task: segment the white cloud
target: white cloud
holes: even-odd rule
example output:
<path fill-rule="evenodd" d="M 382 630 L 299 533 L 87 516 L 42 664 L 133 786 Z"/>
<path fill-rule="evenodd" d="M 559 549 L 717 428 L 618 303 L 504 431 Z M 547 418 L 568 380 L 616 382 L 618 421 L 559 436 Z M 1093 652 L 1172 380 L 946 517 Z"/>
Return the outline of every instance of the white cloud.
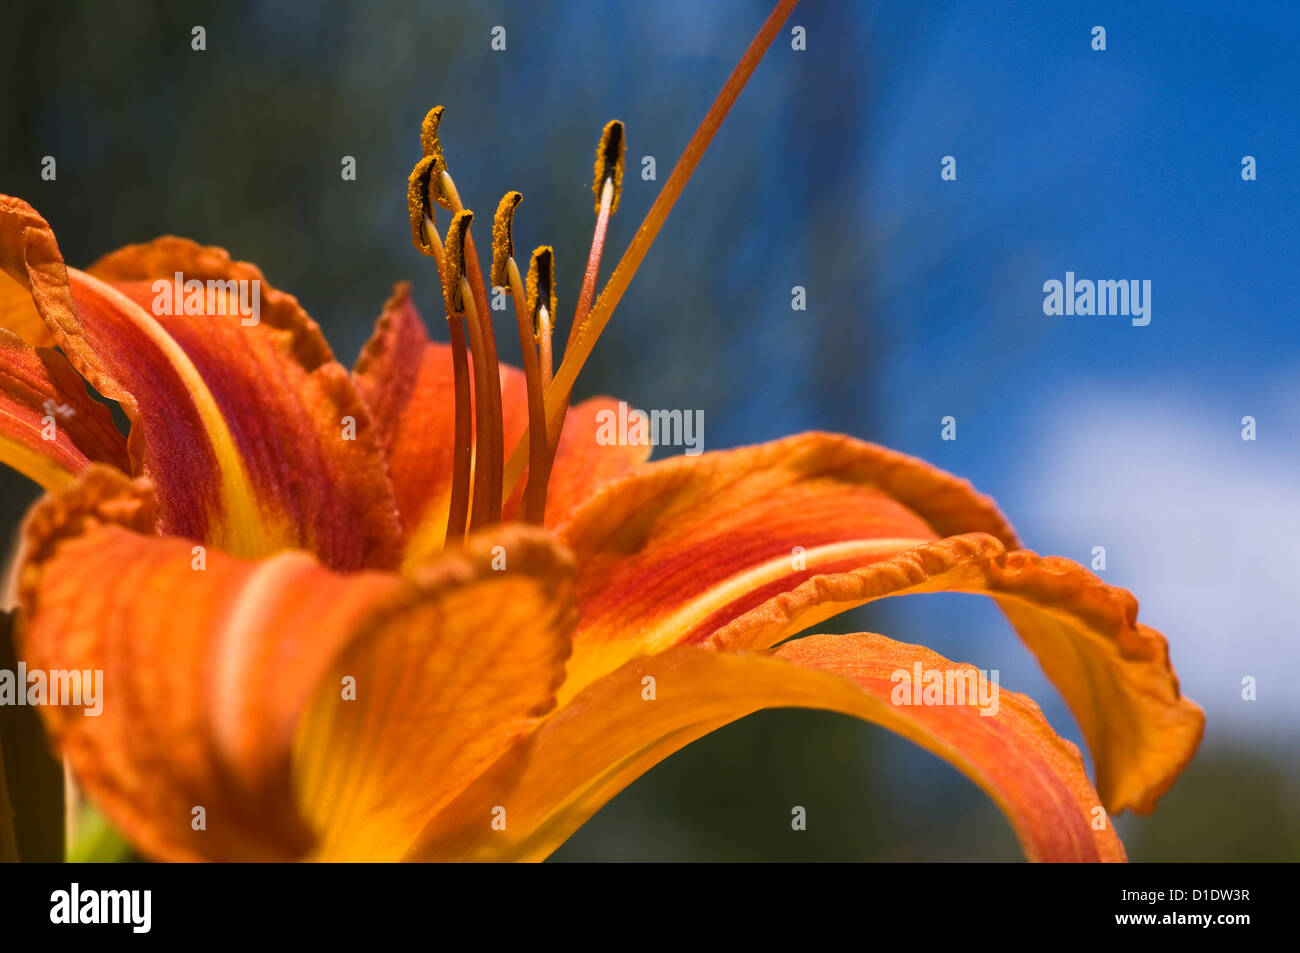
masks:
<path fill-rule="evenodd" d="M 1087 565 L 1094 544 L 1107 549 L 1106 581 L 1131 589 L 1140 599 L 1140 619 L 1166 633 L 1184 692 L 1208 712 L 1207 737 L 1268 744 L 1300 734 L 1300 447 L 1292 440 L 1297 400 L 1285 394 L 1268 406 L 1238 407 L 1235 400 L 1152 398 L 1152 389 L 1124 395 L 1108 385 L 1059 393 L 1033 423 L 1034 439 L 1023 442 L 1024 483 L 1007 497 L 1016 500 L 1016 522 L 1030 531 L 1030 548 L 1071 556 Z M 1240 419 L 1248 412 L 1258 419 L 1258 440 L 1242 441 Z M 1257 680 L 1258 701 L 1241 700 L 1241 679 L 1249 675 Z"/>

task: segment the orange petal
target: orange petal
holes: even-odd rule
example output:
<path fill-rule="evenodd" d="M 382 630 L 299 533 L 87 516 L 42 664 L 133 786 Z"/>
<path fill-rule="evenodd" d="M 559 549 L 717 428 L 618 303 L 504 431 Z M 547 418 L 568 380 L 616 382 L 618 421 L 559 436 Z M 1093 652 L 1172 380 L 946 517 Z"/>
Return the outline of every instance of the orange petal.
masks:
<path fill-rule="evenodd" d="M 605 485 L 631 472 L 647 460 L 652 449 L 649 445 L 626 445 L 604 444 L 596 438 L 601 426 L 598 416 L 603 412 L 618 412 L 618 400 L 597 396 L 569 408 L 549 480 L 545 523 L 548 528 L 556 528 L 568 521 L 574 511 Z"/>
<path fill-rule="evenodd" d="M 132 425 L 128 444 L 135 471 L 152 478 L 159 503 L 160 531 L 214 543 L 244 556 L 262 555 L 287 547 L 308 548 L 334 568 L 395 564 L 399 536 L 391 493 L 367 415 L 346 371 L 334 361 L 318 329 L 292 298 L 268 286 L 254 266 L 231 261 L 224 252 L 172 237 L 125 248 L 96 263 L 91 274 L 65 268 L 50 226 L 25 202 L 0 195 L 0 268 L 26 287 L 54 337 L 73 365 L 99 392 L 120 402 Z M 257 325 L 244 325 L 231 293 L 215 293 L 212 303 L 229 314 L 154 314 L 156 300 L 175 298 L 154 291 L 155 280 L 170 283 L 178 271 L 188 281 L 247 281 L 246 292 L 258 289 L 260 312 Z"/>
<path fill-rule="evenodd" d="M 853 606 L 884 596 L 942 590 L 993 594 L 1075 713 L 1096 761 L 1099 789 L 1109 810 L 1149 811 L 1190 759 L 1200 739 L 1204 718 L 1199 708 L 1181 696 L 1163 635 L 1136 622 L 1136 600 L 1068 561 L 1007 552 L 1017 538 L 990 502 L 965 483 L 914 459 L 843 437 L 808 434 L 761 446 L 658 463 L 606 488 L 558 532 L 579 558 L 578 594 L 581 617 L 562 700 L 629 659 L 685 643 L 728 649 L 767 647 Z"/>
<path fill-rule="evenodd" d="M 61 354 L 49 348 L 34 348 L 24 343 L 16 334 L 0 328 L 0 461 L 17 469 L 49 490 L 70 486 L 89 462 L 100 461 L 126 471 L 129 467 L 125 439 L 117 429 L 107 407 L 90 397 L 83 382 Z"/>
<path fill-rule="evenodd" d="M 299 732 L 295 785 L 307 816 L 322 837 L 314 856 L 330 860 L 394 861 L 402 859 L 418 832 L 442 806 L 537 725 L 553 707 L 570 647 L 569 635 L 574 622 L 571 560 L 542 530 L 518 525 L 498 527 L 470 538 L 464 551 L 454 551 L 414 573 L 424 598 L 391 623 L 375 627 L 339 657 L 315 698 Z M 340 686 L 345 678 L 355 679 L 356 701 L 341 700 Z"/>
<path fill-rule="evenodd" d="M 809 433 L 750 448 L 671 458 L 648 466 L 609 486 L 556 530 L 580 559 L 579 600 L 582 616 L 565 696 L 637 655 L 657 652 L 683 642 L 702 642 L 728 620 L 833 567 L 856 567 L 887 558 L 948 534 L 983 531 L 1014 544 L 1014 533 L 992 504 L 964 482 L 912 458 L 846 437 Z"/>
<path fill-rule="evenodd" d="M 43 707 L 48 727 L 84 790 L 127 836 L 150 855 L 164 859 L 292 859 L 312 849 L 321 804 L 299 805 L 292 759 L 304 712 L 313 705 L 313 725 L 321 715 L 324 696 L 339 700 L 338 666 L 358 677 L 355 715 L 336 724 L 365 727 L 363 758 L 353 765 L 367 783 L 348 790 L 374 794 L 374 778 L 381 779 L 388 818 L 418 817 L 419 805 L 437 806 L 478 759 L 491 757 L 528 723 L 558 680 L 567 641 L 555 625 L 543 628 L 547 608 L 569 623 L 559 591 L 570 569 L 566 555 L 538 530 L 514 527 L 499 531 L 512 561 L 507 572 L 492 572 L 490 549 L 480 541 L 409 579 L 382 572 L 334 573 L 303 552 L 285 552 L 263 561 L 242 561 L 210 548 L 200 569 L 190 541 L 148 535 L 156 518 L 148 485 L 93 466 L 74 490 L 47 498 L 34 509 L 26 530 L 29 553 L 19 584 L 26 622 L 19 649 L 30 670 L 86 669 L 103 671 L 102 712 L 90 717 L 77 708 Z M 479 614 L 473 652 L 445 618 L 468 602 L 499 600 L 538 620 L 529 625 L 512 615 L 507 633 Z M 464 726 L 486 737 L 462 735 L 459 721 L 415 733 L 409 725 L 443 714 L 454 716 L 471 700 L 476 714 Z M 411 678 L 415 665 L 384 671 L 398 647 L 421 642 L 420 670 L 436 677 L 432 682 Z M 443 731 L 442 744 L 415 761 L 400 739 L 422 738 Z M 445 686 L 442 677 L 465 653 L 471 658 L 464 672 L 482 680 Z M 326 737 L 328 752 L 347 751 L 357 735 Z M 205 830 L 192 826 L 196 806 L 205 808 Z M 532 692 L 505 682 L 525 678 Z M 401 814 L 392 801 L 407 799 Z"/>
<path fill-rule="evenodd" d="M 427 554 L 439 549 L 445 534 L 454 450 L 454 395 L 451 347 L 432 343 L 411 300 L 409 286 L 402 282 L 387 301 L 370 340 L 364 347 L 352 374 L 357 388 L 370 410 L 388 466 L 404 539 L 409 552 L 414 537 L 428 538 L 422 549 Z"/>
<path fill-rule="evenodd" d="M 0 269 L 0 327 L 15 334 L 23 341 L 32 346 L 50 346 L 53 342 L 53 338 L 35 305 L 24 283 L 15 280 Z"/>
<path fill-rule="evenodd" d="M 886 560 L 846 571 L 824 571 L 736 616 L 714 630 L 705 641 L 709 647 L 729 649 L 771 646 L 832 615 L 884 596 L 946 591 L 993 596 L 1072 710 L 1095 758 L 1098 788 L 1108 809 L 1115 813 L 1131 808 L 1142 814 L 1151 811 L 1194 755 L 1204 731 L 1204 714 L 1198 706 L 1180 694 L 1178 679 L 1169 661 L 1167 641 L 1160 632 L 1136 621 L 1138 603 L 1128 591 L 1107 585 L 1075 562 L 1022 550 L 1008 553 L 1000 542 L 984 534 L 968 534 L 926 544 Z"/>
<path fill-rule="evenodd" d="M 418 564 L 442 547 L 451 485 L 454 423 L 454 397 L 450 346 L 432 342 L 403 282 L 396 287 L 356 365 L 354 376 L 359 390 L 373 414 L 380 441 L 386 452 L 406 544 L 406 565 Z M 608 398 L 594 398 L 570 409 L 548 485 L 547 526 L 559 525 L 574 508 L 606 482 L 623 475 L 647 458 L 649 447 L 603 446 L 595 441 L 597 411 L 613 404 Z M 503 364 L 501 370 L 504 438 L 508 447 L 522 436 L 529 420 L 524 372 Z M 507 520 L 518 510 L 519 492 L 503 510 Z"/>
<path fill-rule="evenodd" d="M 588 687 L 466 790 L 426 828 L 412 855 L 432 859 L 543 859 L 595 812 L 642 773 L 691 741 L 735 719 L 766 707 L 805 707 L 843 712 L 889 728 L 951 763 L 991 796 L 1008 817 L 1029 859 L 1049 861 L 1123 861 L 1126 855 L 1087 779 L 1078 749 L 1054 733 L 1032 700 L 1010 691 L 998 691 L 996 712 L 986 715 L 975 705 L 895 705 L 895 671 L 912 672 L 918 662 L 925 671 L 968 671 L 927 649 L 895 642 L 877 634 L 809 636 L 770 652 L 729 653 L 682 646 L 656 656 L 633 661 Z M 491 828 L 493 805 L 504 807 L 505 830 Z M 654 699 L 646 699 L 647 684 L 654 684 Z"/>

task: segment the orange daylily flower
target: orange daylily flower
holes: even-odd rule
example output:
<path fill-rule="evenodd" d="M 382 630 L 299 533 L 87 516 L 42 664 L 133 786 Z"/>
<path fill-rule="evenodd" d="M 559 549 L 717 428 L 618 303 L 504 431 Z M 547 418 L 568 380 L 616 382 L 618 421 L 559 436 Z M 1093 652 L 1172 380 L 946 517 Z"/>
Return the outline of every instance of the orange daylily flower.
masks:
<path fill-rule="evenodd" d="M 102 669 L 105 699 L 101 716 L 46 706 L 48 730 L 82 789 L 139 850 L 159 859 L 543 859 L 635 777 L 696 738 L 763 707 L 803 706 L 844 712 L 887 727 L 952 763 L 998 802 L 1031 860 L 1124 860 L 1106 812 L 1151 811 L 1194 753 L 1204 724 L 1200 708 L 1181 696 L 1162 634 L 1136 621 L 1136 600 L 1070 561 L 1028 553 L 992 502 L 965 483 L 918 460 L 849 437 L 810 432 L 758 446 L 647 463 L 647 446 L 607 446 L 596 439 L 597 414 L 617 404 L 603 397 L 568 406 L 573 380 L 714 131 L 794 2 L 782 0 L 746 53 L 599 299 L 593 292 L 621 168 L 622 126 L 608 126 L 597 161 L 597 234 L 562 365 L 551 368 L 550 334 L 555 315 L 549 248 L 534 257 L 526 286 L 514 261 L 508 226 L 519 199 L 507 196 L 498 212 L 491 277 L 513 291 L 526 367 L 498 367 L 470 218 L 447 172 L 431 112 L 412 184 L 412 226 L 417 247 L 435 259 L 445 290 L 451 345 L 432 342 L 404 286 L 397 287 L 353 371 L 343 368 L 298 302 L 222 251 L 174 237 L 119 249 L 84 271 L 65 266 L 50 226 L 23 200 L 0 197 L 0 378 L 0 457 L 51 491 L 28 515 L 19 579 L 21 655 L 30 669 Z M 800 635 L 836 613 L 881 597 L 938 590 L 993 596 L 1075 713 L 1095 760 L 1095 788 L 1075 747 L 1056 734 L 1030 699 L 1004 690 L 992 715 L 973 704 L 900 704 L 897 672 L 975 672 L 924 649 L 875 635 Z M 262 309 L 255 324 L 242 320 L 229 284 L 185 314 L 155 307 L 178 274 L 197 282 L 258 282 Z M 124 440 L 81 381 L 120 404 L 131 426 Z M 445 241 L 432 226 L 437 205 L 454 213 Z"/>

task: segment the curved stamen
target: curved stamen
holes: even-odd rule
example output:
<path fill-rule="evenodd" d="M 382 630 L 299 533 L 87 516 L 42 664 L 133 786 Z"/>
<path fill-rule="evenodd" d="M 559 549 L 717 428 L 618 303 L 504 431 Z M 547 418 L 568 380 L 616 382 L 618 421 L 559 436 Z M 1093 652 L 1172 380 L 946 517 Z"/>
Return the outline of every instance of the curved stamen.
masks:
<path fill-rule="evenodd" d="M 482 413 L 476 413 L 475 495 L 470 523 L 471 528 L 499 523 L 501 514 L 504 446 L 503 416 L 499 366 L 485 285 L 474 242 L 466 224 L 461 251 L 462 276 L 468 280 L 474 307 L 465 309 L 467 321 L 471 321 L 470 338 L 476 366 L 476 406 L 482 404 Z M 454 182 L 444 168 L 439 178 L 443 192 L 453 211 L 458 215 L 465 211 Z M 477 369 L 482 364 L 481 375 Z"/>
<path fill-rule="evenodd" d="M 526 383 L 530 437 L 529 452 L 529 475 L 522 503 L 523 520 L 540 525 L 544 520 L 548 473 L 543 384 L 540 375 L 539 360 L 522 280 L 513 255 L 513 214 L 522 197 L 518 191 L 510 191 L 503 197 L 494 218 L 493 237 L 493 259 L 491 279 L 495 286 L 506 288 L 512 297 L 516 316 Z"/>
<path fill-rule="evenodd" d="M 413 243 L 422 254 L 435 259 L 441 277 L 442 260 L 441 241 L 437 235 L 433 219 L 433 205 L 430 199 L 431 180 L 440 175 L 439 156 L 424 156 L 415 166 L 409 178 L 408 187 L 408 201 Z"/>
<path fill-rule="evenodd" d="M 463 538 L 468 519 L 471 473 L 474 449 L 474 436 L 472 422 L 472 400 L 463 315 L 452 305 L 456 295 L 448 293 L 450 281 L 443 243 L 437 234 L 431 218 L 426 218 L 423 227 L 425 241 L 436 250 L 443 290 L 452 352 L 454 403 L 453 470 L 444 545 L 458 542 Z"/>
<path fill-rule="evenodd" d="M 514 257 L 513 232 L 513 222 L 514 212 L 522 200 L 522 193 L 513 190 L 506 193 L 502 198 L 493 219 L 492 246 L 492 265 L 490 275 L 491 284 L 495 287 L 504 288 L 508 293 L 512 293 L 506 268 L 506 262 Z"/>
<path fill-rule="evenodd" d="M 447 308 L 446 312 L 453 366 L 454 418 L 453 451 L 453 471 L 444 539 L 444 545 L 463 539 L 467 520 L 471 466 L 473 454 L 473 432 L 471 414 L 471 393 L 463 316 Z M 421 228 L 422 248 L 427 247 L 432 252 L 446 296 L 445 259 L 444 245 L 434 226 L 432 218 L 425 215 Z"/>
<path fill-rule="evenodd" d="M 468 518 L 471 467 L 473 456 L 473 438 L 470 376 L 466 351 L 466 339 L 464 321 L 460 315 L 448 315 L 448 322 L 453 361 L 454 409 L 455 407 L 453 475 L 449 501 L 445 544 L 456 542 L 463 538 Z"/>
<path fill-rule="evenodd" d="M 423 156 L 411 173 L 408 185 L 408 205 L 411 219 L 413 243 L 421 253 L 434 259 L 445 299 L 453 366 L 454 419 L 452 479 L 444 539 L 444 545 L 462 540 L 468 518 L 470 481 L 474 447 L 474 438 L 471 414 L 472 400 L 463 316 L 452 304 L 456 296 L 450 292 L 452 277 L 448 276 L 445 247 L 435 227 L 434 206 L 450 208 L 440 183 L 445 160 L 437 132 L 444 107 L 436 106 L 426 115 L 421 128 L 421 144 Z"/>
<path fill-rule="evenodd" d="M 544 409 L 544 383 L 542 379 L 536 339 L 526 309 L 523 284 L 515 259 L 511 257 L 507 260 L 506 269 L 512 296 L 514 300 L 527 386 L 530 436 L 529 449 L 529 474 L 523 501 L 523 516 L 526 521 L 541 524 L 544 519 L 549 469 Z"/>
<path fill-rule="evenodd" d="M 473 455 L 473 438 L 471 392 L 464 323 L 461 314 L 446 311 L 453 365 L 454 417 L 453 454 L 453 471 L 444 541 L 444 545 L 462 540 L 467 522 L 471 467 Z M 443 244 L 435 229 L 432 218 L 425 217 L 422 228 L 424 242 L 436 252 L 435 259 L 445 289 Z"/>
<path fill-rule="evenodd" d="M 499 393 L 499 381 L 491 381 L 483 355 L 485 350 L 477 305 L 465 273 L 466 265 L 466 240 L 473 213 L 463 209 L 454 216 L 445 241 L 444 290 L 448 314 L 464 315 L 473 361 L 474 380 L 473 399 L 475 426 L 473 472 L 473 491 L 469 509 L 468 528 L 472 530 L 499 520 L 500 507 L 499 492 L 490 493 L 490 470 L 482 466 L 485 451 L 494 431 L 489 419 L 491 403 L 487 396 L 495 389 Z M 500 434 L 499 424 L 495 433 Z"/>

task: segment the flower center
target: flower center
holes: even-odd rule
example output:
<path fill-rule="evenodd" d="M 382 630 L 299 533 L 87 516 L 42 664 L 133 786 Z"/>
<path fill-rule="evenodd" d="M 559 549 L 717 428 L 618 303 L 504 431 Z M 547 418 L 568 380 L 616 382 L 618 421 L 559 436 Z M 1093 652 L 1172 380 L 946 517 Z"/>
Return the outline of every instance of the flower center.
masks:
<path fill-rule="evenodd" d="M 452 347 L 455 400 L 454 459 L 446 538 L 447 546 L 460 542 L 465 533 L 500 522 L 502 508 L 527 470 L 520 516 L 526 521 L 541 524 L 545 517 L 547 483 L 572 389 L 580 370 L 720 124 L 798 0 L 779 0 L 709 109 L 598 298 L 594 295 L 610 219 L 618 205 L 625 162 L 625 129 L 617 119 L 606 124 L 597 151 L 593 183 L 596 223 L 578 300 L 559 371 L 553 375 L 552 333 L 556 306 L 553 249 L 540 246 L 531 256 L 526 286 L 515 261 L 512 232 L 514 211 L 523 197 L 512 190 L 501 199 L 493 224 L 491 281 L 513 297 L 528 395 L 528 428 L 506 463 L 499 365 L 483 276 L 470 229 L 473 213 L 464 208 L 437 135 L 444 107 L 434 107 L 420 129 L 423 157 L 411 173 L 407 195 L 415 247 L 435 260 L 443 288 Z M 438 205 L 454 215 L 445 242 L 439 239 L 433 213 Z"/>

